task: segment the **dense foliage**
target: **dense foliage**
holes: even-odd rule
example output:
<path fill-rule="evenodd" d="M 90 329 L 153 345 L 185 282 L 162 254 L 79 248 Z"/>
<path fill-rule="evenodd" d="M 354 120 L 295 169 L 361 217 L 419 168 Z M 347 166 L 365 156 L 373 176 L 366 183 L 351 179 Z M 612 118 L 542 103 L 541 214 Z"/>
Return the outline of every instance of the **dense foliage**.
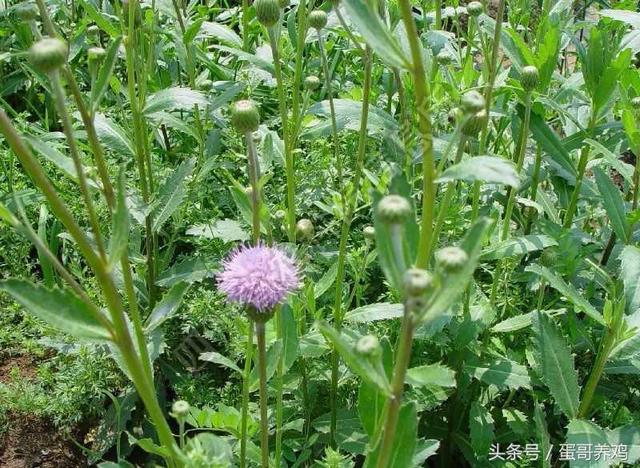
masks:
<path fill-rule="evenodd" d="M 20 424 L 37 419 L 83 448 L 72 461 L 55 460 L 51 466 L 287 467 L 536 466 L 605 467 L 640 463 L 640 254 L 639 243 L 640 147 L 640 15 L 630 1 L 607 5 L 561 0 L 491 0 L 467 3 L 358 0 L 260 0 L 239 2 L 40 0 L 0 6 L 0 441 L 0 466 L 36 466 L 27 452 L 13 449 Z"/>

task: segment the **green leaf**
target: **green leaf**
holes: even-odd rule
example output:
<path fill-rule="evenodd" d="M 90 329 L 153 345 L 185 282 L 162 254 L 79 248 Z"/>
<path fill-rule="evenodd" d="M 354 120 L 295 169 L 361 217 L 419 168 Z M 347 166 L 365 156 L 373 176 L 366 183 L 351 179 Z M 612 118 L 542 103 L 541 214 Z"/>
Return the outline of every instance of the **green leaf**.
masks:
<path fill-rule="evenodd" d="M 205 95 L 198 91 L 183 87 L 173 87 L 156 92 L 147 99 L 146 105 L 143 111 L 144 115 L 149 115 L 159 111 L 177 111 L 175 110 L 189 111 L 195 106 L 205 107 L 208 103 Z"/>
<path fill-rule="evenodd" d="M 192 226 L 187 229 L 186 235 L 196 236 L 210 239 L 217 238 L 226 243 L 237 241 L 245 241 L 249 240 L 249 235 L 242 227 L 238 221 L 230 219 L 225 219 L 223 220 L 218 220 L 212 223 Z"/>
<path fill-rule="evenodd" d="M 98 138 L 105 147 L 114 151 L 128 160 L 135 158 L 135 152 L 131 141 L 122 128 L 114 122 L 103 115 L 104 114 L 97 113 L 94 116 L 94 124 Z"/>
<path fill-rule="evenodd" d="M 229 368 L 242 374 L 241 370 L 233 361 L 217 352 L 213 351 L 211 352 L 207 352 L 199 354 L 199 359 L 205 361 L 210 362 L 221 365 L 225 367 Z"/>
<path fill-rule="evenodd" d="M 112 42 L 108 49 L 103 61 L 96 80 L 91 90 L 91 106 L 93 113 L 98 109 L 102 98 L 108 87 L 117 58 L 117 53 L 123 38 L 118 35 Z"/>
<path fill-rule="evenodd" d="M 360 420 L 370 440 L 374 438 L 378 425 L 382 423 L 382 419 L 386 402 L 386 397 L 382 392 L 378 391 L 376 386 L 371 384 L 364 380 L 362 380 L 359 386 L 357 407 Z"/>
<path fill-rule="evenodd" d="M 388 303 L 377 303 L 375 304 L 371 304 L 348 311 L 345 315 L 344 320 L 353 323 L 365 323 L 402 317 L 404 310 L 404 306 L 398 303 L 394 304 Z"/>
<path fill-rule="evenodd" d="M 268 382 L 276 371 L 278 362 L 283 349 L 282 340 L 275 340 L 268 348 L 266 354 L 266 376 Z M 251 372 L 249 380 L 250 384 L 249 386 L 251 392 L 257 391 L 259 387 L 258 367 L 255 364 Z"/>
<path fill-rule="evenodd" d="M 489 156 L 476 156 L 465 160 L 446 169 L 436 182 L 440 183 L 444 183 L 456 180 L 463 180 L 467 182 L 481 181 L 487 183 L 497 183 L 515 187 L 519 187 L 519 178 L 513 162 L 507 160 L 499 157 Z"/>
<path fill-rule="evenodd" d="M 606 432 L 608 443 L 612 446 L 626 446 L 627 450 L 627 457 L 624 461 L 624 464 L 632 464 L 637 463 L 640 459 L 640 426 L 636 425 L 626 425 L 611 430 L 607 430 Z"/>
<path fill-rule="evenodd" d="M 410 63 L 404 55 L 403 51 L 396 39 L 388 29 L 371 3 L 361 0 L 345 0 L 341 4 L 345 9 L 356 28 L 378 56 L 389 65 L 396 68 L 401 68 L 410 69 Z"/>
<path fill-rule="evenodd" d="M 331 266 L 323 275 L 314 285 L 314 298 L 317 299 L 321 297 L 334 283 L 337 276 L 338 263 L 336 260 Z"/>
<path fill-rule="evenodd" d="M 546 455 L 550 454 L 553 447 L 551 444 L 544 412 L 544 407 L 536 401 L 534 403 L 534 421 L 536 428 L 536 437 L 540 450 L 540 459 L 542 468 L 551 468 L 550 458 Z"/>
<path fill-rule="evenodd" d="M 213 45 L 214 48 L 231 54 L 236 56 L 240 60 L 249 62 L 254 65 L 261 69 L 273 74 L 275 73 L 273 63 L 272 61 L 244 51 L 240 49 L 221 45 Z"/>
<path fill-rule="evenodd" d="M 596 446 L 604 446 L 608 445 L 607 433 L 593 422 L 582 420 L 574 419 L 568 424 L 567 438 L 566 442 L 576 447 L 581 446 L 590 448 L 590 450 L 594 450 Z M 591 459 L 581 459 L 576 455 L 575 460 L 571 460 L 570 465 L 571 468 L 589 468 L 608 467 L 610 464 L 610 460 L 603 456 L 598 461 L 592 455 Z"/>
<path fill-rule="evenodd" d="M 397 426 L 394 436 L 389 462 L 387 466 L 391 468 L 398 468 L 411 466 L 416 447 L 417 437 L 417 426 L 418 424 L 415 403 L 411 402 L 404 404 L 399 411 Z M 373 468 L 377 463 L 381 443 L 378 443 L 376 449 L 368 455 L 363 468 Z"/>
<path fill-rule="evenodd" d="M 277 313 L 281 314 L 280 322 L 281 321 L 283 341 L 283 367 L 285 374 L 294 363 L 298 355 L 299 349 L 299 344 L 297 327 L 297 323 L 294 317 L 291 307 L 285 303 Z"/>
<path fill-rule="evenodd" d="M 469 414 L 469 425 L 471 444 L 475 453 L 479 457 L 486 457 L 495 439 L 494 428 L 494 421 L 488 410 L 482 405 L 477 402 L 473 402 Z"/>
<path fill-rule="evenodd" d="M 498 323 L 491 328 L 491 331 L 495 333 L 503 333 L 517 331 L 531 326 L 533 320 L 533 316 L 538 312 L 535 309 L 534 311 L 513 317 L 504 320 Z M 567 311 L 564 309 L 558 309 L 554 310 L 548 310 L 544 312 L 552 317 L 558 315 L 563 314 Z"/>
<path fill-rule="evenodd" d="M 603 9 L 598 11 L 599 15 L 614 19 L 615 20 L 624 22 L 630 25 L 636 29 L 640 29 L 640 14 L 634 11 L 620 10 L 607 9 Z"/>
<path fill-rule="evenodd" d="M 217 263 L 212 262 L 200 257 L 196 257 L 185 260 L 171 267 L 160 275 L 156 281 L 156 285 L 167 288 L 175 285 L 181 282 L 191 283 L 198 282 L 206 278 L 213 276 Z"/>
<path fill-rule="evenodd" d="M 613 229 L 619 239 L 626 243 L 627 241 L 627 226 L 624 201 L 621 193 L 619 189 L 613 182 L 610 177 L 605 174 L 600 167 L 593 168 L 598 189 L 603 199 L 603 203 L 610 222 Z"/>
<path fill-rule="evenodd" d="M 433 364 L 429 365 L 425 365 L 408 369 L 405 380 L 408 384 L 419 387 L 423 386 L 432 385 L 449 388 L 456 386 L 455 373 L 453 370 L 446 366 L 441 364 Z"/>
<path fill-rule="evenodd" d="M 551 165 L 558 169 L 564 171 L 563 176 L 571 182 L 575 180 L 577 172 L 570 154 L 564 146 L 554 131 L 550 128 L 542 117 L 533 111 L 531 115 L 530 127 L 534 140 L 542 146 L 545 157 Z"/>
<path fill-rule="evenodd" d="M 625 303 L 629 314 L 634 314 L 640 312 L 640 249 L 634 246 L 626 246 L 620 255 L 621 265 L 621 274 L 624 287 Z"/>
<path fill-rule="evenodd" d="M 110 15 L 103 11 L 98 11 L 89 0 L 79 0 L 88 17 L 101 29 L 112 37 L 117 37 L 120 33 L 120 29 L 117 25 L 117 17 Z"/>
<path fill-rule="evenodd" d="M 559 245 L 554 239 L 546 235 L 527 235 L 521 237 L 509 239 L 484 249 L 480 259 L 486 261 L 518 256 L 545 249 L 545 248 Z"/>
<path fill-rule="evenodd" d="M 547 385 L 559 408 L 570 418 L 575 418 L 578 410 L 580 390 L 577 373 L 574 367 L 574 362 L 571 350 L 555 325 L 545 313 L 538 312 L 534 318 L 533 326 L 536 349 L 540 358 L 540 367 L 543 381 Z"/>
<path fill-rule="evenodd" d="M 218 23 L 206 21 L 201 24 L 199 36 L 205 36 L 206 39 L 213 37 L 221 41 L 237 47 L 242 47 L 242 39 L 229 27 Z"/>
<path fill-rule="evenodd" d="M 152 212 L 153 224 L 153 231 L 158 232 L 162 226 L 170 217 L 179 206 L 186 195 L 186 180 L 193 172 L 195 165 L 195 159 L 192 158 L 180 164 L 168 178 L 159 190 L 154 202 L 154 208 Z"/>
<path fill-rule="evenodd" d="M 512 408 L 502 409 L 503 418 L 504 417 L 506 422 L 509 427 L 514 433 L 517 437 L 525 439 L 528 438 L 530 434 L 530 422 L 527 416 L 522 412 L 516 409 Z"/>
<path fill-rule="evenodd" d="M 165 294 L 160 302 L 156 305 L 146 321 L 146 325 L 147 334 L 154 330 L 171 317 L 177 312 L 182 303 L 184 296 L 189 289 L 190 285 L 184 282 L 181 282 L 176 284 Z"/>
<path fill-rule="evenodd" d="M 122 255 L 126 254 L 128 249 L 129 233 L 129 215 L 126 203 L 125 169 L 122 167 L 118 178 L 116 198 L 116 204 L 112 219 L 111 237 L 109 241 L 109 264 L 114 265 L 121 260 Z"/>
<path fill-rule="evenodd" d="M 111 341 L 111 332 L 102 324 L 107 321 L 106 317 L 98 317 L 99 312 L 79 298 L 69 290 L 56 288 L 48 289 L 25 280 L 17 279 L 8 279 L 0 282 L 0 290 L 4 291 L 9 294 L 31 314 L 43 320 L 58 330 L 78 338 L 99 341 Z"/>
<path fill-rule="evenodd" d="M 547 268 L 537 264 L 526 267 L 525 270 L 531 272 L 540 276 L 549 283 L 550 286 L 557 290 L 569 300 L 577 309 L 582 311 L 597 322 L 603 325 L 605 324 L 603 317 L 573 286 L 567 283 L 561 278 Z"/>
<path fill-rule="evenodd" d="M 389 382 L 385 374 L 380 371 L 380 366 L 374 366 L 369 358 L 356 353 L 355 346 L 359 337 L 352 331 L 345 329 L 340 333 L 324 321 L 318 321 L 317 326 L 328 342 L 331 343 L 351 370 L 363 379 L 373 385 L 385 395 L 390 395 L 390 387 Z"/>
<path fill-rule="evenodd" d="M 531 388 L 531 381 L 526 367 L 508 359 L 497 359 L 486 363 L 472 364 L 466 364 L 464 369 L 477 379 L 489 385 L 494 385 L 500 389 L 506 389 Z"/>
<path fill-rule="evenodd" d="M 436 454 L 438 449 L 440 446 L 440 441 L 433 439 L 419 439 L 417 442 L 417 446 L 412 462 L 413 467 L 425 466 L 425 461 L 430 457 Z"/>

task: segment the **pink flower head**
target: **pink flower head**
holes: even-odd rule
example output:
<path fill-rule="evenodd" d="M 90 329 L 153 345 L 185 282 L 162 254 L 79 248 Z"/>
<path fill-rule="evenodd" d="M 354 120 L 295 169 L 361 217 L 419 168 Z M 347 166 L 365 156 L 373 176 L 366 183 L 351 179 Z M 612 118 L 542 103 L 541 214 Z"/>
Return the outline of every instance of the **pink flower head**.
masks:
<path fill-rule="evenodd" d="M 234 250 L 231 254 L 223 263 L 224 270 L 218 275 L 218 286 L 227 296 L 230 301 L 253 306 L 258 312 L 265 312 L 284 302 L 288 294 L 299 287 L 298 269 L 293 259 L 280 249 L 263 245 L 256 246 L 244 246 Z"/>

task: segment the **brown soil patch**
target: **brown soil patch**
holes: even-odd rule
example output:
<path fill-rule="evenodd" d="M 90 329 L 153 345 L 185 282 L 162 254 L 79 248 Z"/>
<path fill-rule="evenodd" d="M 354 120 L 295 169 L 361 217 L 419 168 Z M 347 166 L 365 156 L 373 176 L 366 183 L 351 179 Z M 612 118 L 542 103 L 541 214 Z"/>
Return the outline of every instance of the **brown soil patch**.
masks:
<path fill-rule="evenodd" d="M 19 377 L 27 379 L 33 379 L 36 374 L 36 367 L 33 358 L 28 355 L 21 355 L 19 356 L 10 357 L 0 361 L 0 383 L 8 384 L 12 380 L 12 376 L 17 372 Z"/>

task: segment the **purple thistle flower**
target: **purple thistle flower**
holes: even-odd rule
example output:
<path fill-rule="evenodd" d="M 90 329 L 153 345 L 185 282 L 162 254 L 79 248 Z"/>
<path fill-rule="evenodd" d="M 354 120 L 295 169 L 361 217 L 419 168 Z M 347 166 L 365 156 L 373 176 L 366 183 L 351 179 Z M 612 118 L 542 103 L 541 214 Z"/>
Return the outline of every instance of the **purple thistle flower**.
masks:
<path fill-rule="evenodd" d="M 230 301 L 252 306 L 259 312 L 267 312 L 285 301 L 287 295 L 299 287 L 298 269 L 293 259 L 280 249 L 263 245 L 256 246 L 243 246 L 235 250 L 231 254 L 223 263 L 224 270 L 218 276 L 218 287 L 225 293 Z"/>

